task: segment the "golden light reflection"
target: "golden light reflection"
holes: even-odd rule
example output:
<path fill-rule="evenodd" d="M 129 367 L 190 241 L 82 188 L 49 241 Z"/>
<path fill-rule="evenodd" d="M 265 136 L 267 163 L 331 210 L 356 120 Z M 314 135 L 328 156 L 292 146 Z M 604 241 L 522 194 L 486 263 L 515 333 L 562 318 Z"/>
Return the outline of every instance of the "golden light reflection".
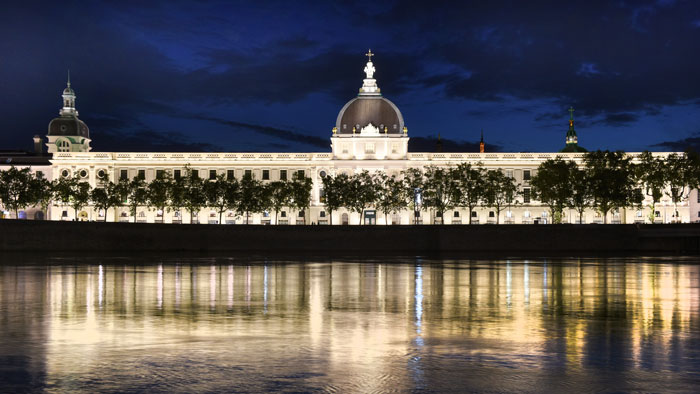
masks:
<path fill-rule="evenodd" d="M 633 367 L 642 368 L 653 355 L 658 364 L 669 365 L 679 362 L 672 357 L 683 357 L 684 342 L 698 339 L 688 334 L 698 324 L 700 271 L 697 265 L 586 261 L 447 261 L 410 264 L 329 263 L 236 265 L 231 263 L 202 265 L 190 264 L 54 266 L 23 269 L 4 267 L 0 272 L 0 301 L 9 313 L 18 308 L 42 307 L 41 322 L 22 323 L 40 327 L 47 376 L 105 373 L 105 357 L 165 354 L 169 357 L 194 357 L 201 352 L 220 361 L 243 365 L 266 357 L 286 366 L 313 365 L 326 376 L 334 376 L 334 385 L 365 392 L 388 389 L 409 390 L 428 377 L 425 362 L 458 356 L 535 368 L 550 362 L 568 370 L 581 370 L 597 360 L 616 357 L 608 347 L 622 353 Z"/>

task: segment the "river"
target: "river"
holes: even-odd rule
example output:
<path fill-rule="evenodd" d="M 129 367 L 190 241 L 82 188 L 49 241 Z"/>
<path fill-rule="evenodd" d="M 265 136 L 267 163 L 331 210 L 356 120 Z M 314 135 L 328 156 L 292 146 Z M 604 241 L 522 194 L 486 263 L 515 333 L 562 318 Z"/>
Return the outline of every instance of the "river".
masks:
<path fill-rule="evenodd" d="M 271 392 L 502 392 L 697 391 L 700 386 L 700 265 L 695 261 L 658 259 L 491 260 L 261 261 L 220 258 L 49 258 L 17 263 L 4 257 L 0 271 L 0 392 Z"/>

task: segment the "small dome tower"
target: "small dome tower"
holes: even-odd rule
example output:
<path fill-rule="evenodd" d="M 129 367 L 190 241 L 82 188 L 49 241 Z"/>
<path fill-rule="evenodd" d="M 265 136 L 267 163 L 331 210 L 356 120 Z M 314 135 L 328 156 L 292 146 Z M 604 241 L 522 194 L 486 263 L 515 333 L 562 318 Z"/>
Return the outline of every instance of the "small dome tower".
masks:
<path fill-rule="evenodd" d="M 70 77 L 68 73 L 67 85 L 62 94 L 63 105 L 59 112 L 59 117 L 55 118 L 49 123 L 48 130 L 48 144 L 47 142 L 48 153 L 61 152 L 87 152 L 91 150 L 90 145 L 90 141 L 89 130 L 86 124 L 78 118 L 78 112 L 75 105 L 76 94 L 71 86 Z"/>

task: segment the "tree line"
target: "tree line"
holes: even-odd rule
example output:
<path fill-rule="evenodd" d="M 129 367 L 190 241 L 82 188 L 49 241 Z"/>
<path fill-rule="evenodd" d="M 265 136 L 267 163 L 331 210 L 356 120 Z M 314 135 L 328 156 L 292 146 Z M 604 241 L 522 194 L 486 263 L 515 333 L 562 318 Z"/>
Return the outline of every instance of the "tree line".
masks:
<path fill-rule="evenodd" d="M 581 220 L 585 209 L 595 209 L 607 220 L 607 213 L 620 208 L 642 206 L 645 196 L 649 197 L 652 223 L 656 206 L 666 194 L 675 205 L 688 199 L 690 191 L 700 186 L 700 156 L 694 153 L 671 154 L 663 158 L 644 151 L 635 162 L 623 152 L 597 151 L 585 154 L 582 164 L 557 158 L 543 161 L 529 181 L 530 196 L 523 195 L 525 189 L 501 169 L 486 169 L 480 164 L 463 163 L 447 167 L 410 168 L 391 176 L 383 172 L 362 172 L 350 175 L 343 173 L 322 176 L 321 202 L 328 211 L 331 225 L 333 212 L 343 209 L 358 213 L 363 224 L 365 212 L 372 207 L 386 216 L 408 209 L 417 213 L 430 209 L 441 223 L 446 211 L 465 208 L 471 225 L 473 211 L 478 207 L 488 207 L 494 210 L 497 224 L 503 209 L 521 204 L 528 197 L 538 201 L 549 208 L 553 223 L 561 223 L 564 209 L 574 209 Z M 189 169 L 177 180 L 164 170 L 151 183 L 139 178 L 115 182 L 100 178 L 95 189 L 78 177 L 61 177 L 51 182 L 33 174 L 29 169 L 12 168 L 0 172 L 0 203 L 15 213 L 30 206 L 40 206 L 45 212 L 50 203 L 73 208 L 77 219 L 78 211 L 89 204 L 106 213 L 111 209 L 127 208 L 135 222 L 137 209 L 144 206 L 161 212 L 187 210 L 192 215 L 204 208 L 216 209 L 221 224 L 223 212 L 230 210 L 244 216 L 248 224 L 251 213 L 274 212 L 274 223 L 278 222 L 279 212 L 286 208 L 303 211 L 311 205 L 312 180 L 295 172 L 293 180 L 264 182 L 247 175 L 240 180 L 219 175 L 213 180 L 202 179 Z"/>

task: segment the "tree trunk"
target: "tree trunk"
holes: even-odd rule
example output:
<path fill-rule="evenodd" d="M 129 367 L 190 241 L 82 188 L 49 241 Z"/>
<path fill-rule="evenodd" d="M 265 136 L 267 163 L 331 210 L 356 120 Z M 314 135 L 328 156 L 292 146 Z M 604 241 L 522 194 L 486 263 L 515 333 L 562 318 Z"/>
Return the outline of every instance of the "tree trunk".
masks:
<path fill-rule="evenodd" d="M 278 209 L 276 209 L 275 212 L 275 225 L 278 225 Z"/>
<path fill-rule="evenodd" d="M 329 209 L 329 222 L 332 227 L 333 224 L 332 220 L 333 212 L 333 211 Z"/>

